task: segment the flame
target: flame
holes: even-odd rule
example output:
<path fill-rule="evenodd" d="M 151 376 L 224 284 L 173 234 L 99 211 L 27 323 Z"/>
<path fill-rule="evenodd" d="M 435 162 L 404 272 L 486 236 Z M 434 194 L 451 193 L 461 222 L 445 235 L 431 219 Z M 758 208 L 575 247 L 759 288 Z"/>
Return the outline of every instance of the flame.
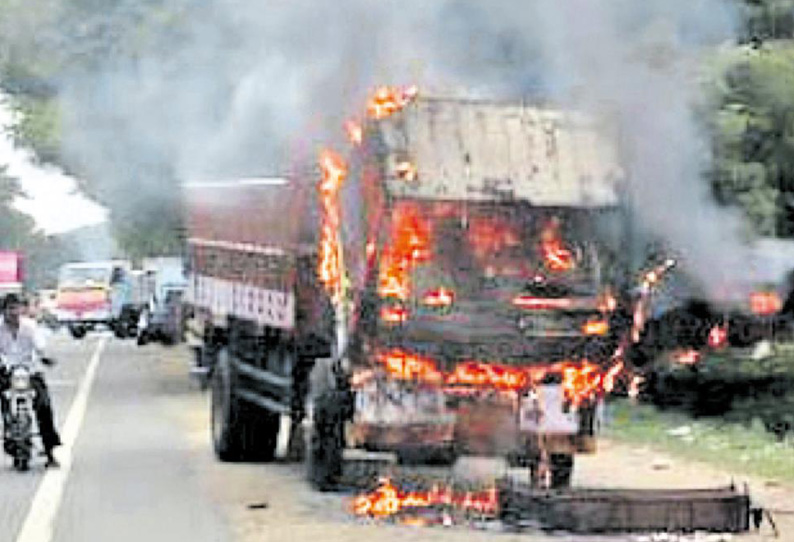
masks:
<path fill-rule="evenodd" d="M 520 244 L 520 237 L 514 226 L 505 221 L 498 218 L 489 217 L 485 218 L 471 218 L 469 223 L 467 239 L 473 253 L 477 259 L 488 259 L 494 254 L 500 252 L 506 247 L 515 246 Z"/>
<path fill-rule="evenodd" d="M 673 360 L 677 363 L 684 365 L 694 365 L 698 363 L 701 357 L 701 353 L 694 349 L 687 349 L 685 350 L 679 350 L 672 353 Z"/>
<path fill-rule="evenodd" d="M 624 368 L 624 365 L 622 361 L 617 361 L 605 374 L 603 380 L 603 388 L 606 393 L 611 393 L 614 389 L 615 381 L 622 372 Z"/>
<path fill-rule="evenodd" d="M 354 120 L 349 120 L 344 123 L 344 129 L 347 135 L 349 141 L 355 146 L 360 146 L 363 141 L 363 129 L 360 123 Z"/>
<path fill-rule="evenodd" d="M 424 383 L 439 384 L 443 383 L 444 376 L 437 368 L 435 362 L 431 359 L 399 350 L 394 350 L 380 354 L 375 358 L 383 365 L 390 376 L 397 379 L 402 380 L 416 381 Z"/>
<path fill-rule="evenodd" d="M 519 295 L 512 299 L 512 305 L 520 308 L 530 310 L 554 310 L 567 309 L 573 307 L 574 304 L 572 299 L 568 298 L 550 298 L 525 295 Z"/>
<path fill-rule="evenodd" d="M 442 308 L 451 306 L 454 302 L 454 291 L 443 287 L 425 293 L 422 300 L 423 305 L 430 307 Z"/>
<path fill-rule="evenodd" d="M 768 316 L 776 313 L 780 311 L 782 307 L 782 303 L 780 298 L 776 292 L 766 291 L 751 292 L 750 299 L 750 308 L 753 313 L 760 316 Z"/>
<path fill-rule="evenodd" d="M 590 336 L 603 336 L 607 334 L 609 330 L 609 325 L 607 321 L 603 320 L 588 320 L 582 327 L 582 334 Z"/>
<path fill-rule="evenodd" d="M 574 406 L 578 406 L 595 395 L 602 390 L 603 378 L 598 366 L 587 362 L 576 365 L 570 364 L 564 364 L 562 367 L 562 387 L 566 397 Z"/>
<path fill-rule="evenodd" d="M 633 315 L 633 320 L 630 336 L 632 343 L 638 343 L 647 320 L 651 294 L 654 288 L 668 271 L 676 265 L 675 259 L 668 258 L 661 264 L 645 273 L 641 282 L 640 289 L 640 295 L 635 305 Z"/>
<path fill-rule="evenodd" d="M 376 119 L 384 119 L 403 109 L 407 105 L 416 98 L 418 91 L 417 86 L 410 86 L 405 88 L 385 86 L 382 86 L 377 88 L 369 100 L 367 107 L 367 112 L 370 117 Z"/>
<path fill-rule="evenodd" d="M 381 320 L 387 323 L 394 324 L 401 324 L 408 320 L 408 310 L 402 306 L 385 306 L 381 308 L 380 315 Z"/>
<path fill-rule="evenodd" d="M 491 388 L 506 391 L 513 391 L 522 389 L 526 387 L 529 376 L 526 369 L 472 361 L 458 364 L 453 373 L 446 377 L 447 384 L 454 385 L 466 385 L 481 388 Z"/>
<path fill-rule="evenodd" d="M 554 218 L 545 225 L 541 233 L 541 252 L 546 266 L 550 271 L 559 272 L 572 270 L 575 265 L 574 258 L 572 252 L 564 246 L 560 230 L 560 223 L 559 219 Z"/>
<path fill-rule="evenodd" d="M 599 394 L 611 391 L 614 385 L 614 381 L 624 368 L 622 362 L 618 362 L 605 372 L 597 365 L 586 361 L 527 366 L 515 366 L 496 363 L 476 361 L 467 361 L 458 363 L 452 372 L 441 371 L 433 359 L 398 349 L 394 349 L 376 356 L 376 360 L 382 365 L 389 377 L 406 381 L 412 381 L 435 386 L 450 386 L 449 392 L 455 392 L 462 386 L 483 390 L 493 390 L 503 392 L 517 392 L 541 381 L 546 374 L 557 372 L 562 376 L 561 384 L 566 398 L 573 406 L 577 407 Z"/>
<path fill-rule="evenodd" d="M 603 313 L 614 312 L 617 308 L 617 300 L 615 296 L 609 291 L 603 293 L 599 296 L 598 305 L 598 310 Z"/>
<path fill-rule="evenodd" d="M 334 302 L 339 302 L 342 295 L 342 253 L 338 235 L 340 224 L 340 214 L 338 198 L 339 191 L 347 175 L 347 166 L 342 157 L 330 150 L 325 150 L 321 153 L 319 163 L 323 175 L 318 187 L 319 191 L 322 215 L 318 259 L 318 276 Z"/>
<path fill-rule="evenodd" d="M 708 344 L 711 348 L 716 349 L 722 348 L 727 345 L 728 336 L 727 325 L 714 325 L 710 331 L 708 337 Z"/>
<path fill-rule="evenodd" d="M 411 182 L 415 181 L 418 177 L 418 171 L 415 165 L 408 161 L 402 161 L 397 164 L 395 168 L 396 173 L 399 178 L 406 181 Z"/>
<path fill-rule="evenodd" d="M 408 299 L 411 290 L 410 279 L 410 272 L 420 263 L 428 260 L 430 256 L 430 248 L 431 226 L 429 221 L 420 215 L 419 211 L 415 206 L 403 203 L 396 205 L 393 211 L 389 243 L 384 249 L 381 259 L 378 291 L 381 297 L 391 297 L 404 301 Z"/>
<path fill-rule="evenodd" d="M 474 491 L 457 492 L 450 488 L 437 485 L 427 491 L 401 491 L 387 478 L 381 478 L 377 488 L 371 492 L 357 496 L 352 503 L 352 510 L 355 515 L 382 518 L 393 516 L 408 510 L 441 506 L 488 515 L 495 515 L 498 510 L 498 494 L 495 487 L 481 491 Z"/>

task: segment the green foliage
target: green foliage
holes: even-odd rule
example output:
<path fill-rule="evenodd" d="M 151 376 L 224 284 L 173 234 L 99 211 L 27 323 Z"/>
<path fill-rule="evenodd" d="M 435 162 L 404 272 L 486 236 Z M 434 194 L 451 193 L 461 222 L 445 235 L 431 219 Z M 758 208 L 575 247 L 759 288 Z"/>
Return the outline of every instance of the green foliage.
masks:
<path fill-rule="evenodd" d="M 39 161 L 46 163 L 58 163 L 62 160 L 60 155 L 61 144 L 60 137 L 61 133 L 59 103 L 54 99 L 19 95 L 14 99 L 14 104 L 19 114 L 19 119 L 12 129 L 13 136 L 19 145 L 33 150 L 36 157 Z"/>
<path fill-rule="evenodd" d="M 714 61 L 709 89 L 712 112 L 706 116 L 713 141 L 714 161 L 712 171 L 712 181 L 717 198 L 724 204 L 736 205 L 743 209 L 759 233 L 766 235 L 794 236 L 794 90 L 794 46 L 788 43 L 766 44 L 760 49 L 745 47 L 722 52 Z"/>
<path fill-rule="evenodd" d="M 58 267 L 70 259 L 71 253 L 56 237 L 48 237 L 36 230 L 33 219 L 12 207 L 15 200 L 21 193 L 17 180 L 6 175 L 4 169 L 0 168 L 0 249 L 21 251 L 25 260 L 25 277 L 26 287 L 34 289 L 55 285 Z"/>

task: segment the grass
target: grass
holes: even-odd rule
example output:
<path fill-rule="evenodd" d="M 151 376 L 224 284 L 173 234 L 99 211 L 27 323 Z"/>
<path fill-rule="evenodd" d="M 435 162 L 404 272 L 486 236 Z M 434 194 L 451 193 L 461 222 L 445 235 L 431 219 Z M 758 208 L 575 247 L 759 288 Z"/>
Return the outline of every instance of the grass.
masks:
<path fill-rule="evenodd" d="M 679 457 L 700 461 L 717 467 L 734 469 L 750 475 L 774 479 L 787 484 L 794 484 L 794 441 L 777 442 L 773 435 L 767 432 L 759 421 L 755 420 L 747 425 L 709 419 L 695 419 L 682 413 L 663 411 L 649 405 L 631 403 L 623 399 L 617 399 L 609 402 L 605 436 L 619 442 L 647 445 Z"/>

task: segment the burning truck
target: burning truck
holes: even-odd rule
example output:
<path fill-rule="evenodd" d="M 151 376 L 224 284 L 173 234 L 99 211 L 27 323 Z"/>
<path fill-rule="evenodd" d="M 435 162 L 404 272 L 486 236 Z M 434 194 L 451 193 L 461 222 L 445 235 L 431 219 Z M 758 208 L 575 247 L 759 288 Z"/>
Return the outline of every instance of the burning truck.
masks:
<path fill-rule="evenodd" d="M 622 220 L 618 190 L 622 174 L 614 148 L 596 121 L 578 113 L 521 104 L 417 96 L 414 89 L 381 89 L 372 97 L 364 122 L 347 124 L 352 146 L 346 155 L 323 151 L 319 166 L 319 199 L 306 179 L 243 179 L 226 183 L 193 183 L 186 186 L 190 250 L 188 302 L 203 334 L 197 362 L 211 380 L 213 445 L 220 460 L 272 459 L 279 440 L 304 453 L 311 482 L 318 488 L 332 488 L 340 477 L 347 449 L 392 453 L 402 460 L 454 460 L 459 454 L 502 455 L 514 463 L 529 466 L 537 483 L 560 487 L 570 484 L 574 454 L 594 451 L 602 399 L 622 371 L 631 322 L 617 294 L 621 275 L 604 239 L 620 242 Z"/>

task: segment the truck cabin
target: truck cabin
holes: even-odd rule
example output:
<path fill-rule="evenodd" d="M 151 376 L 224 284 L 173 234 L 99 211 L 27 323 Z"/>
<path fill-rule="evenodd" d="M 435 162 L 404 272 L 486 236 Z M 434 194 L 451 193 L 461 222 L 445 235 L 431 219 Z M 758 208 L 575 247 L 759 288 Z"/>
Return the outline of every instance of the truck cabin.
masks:
<path fill-rule="evenodd" d="M 79 264 L 68 264 L 63 266 L 59 275 L 58 286 L 59 290 L 73 290 L 90 289 L 100 287 L 106 288 L 124 281 L 126 274 L 126 270 L 120 265 L 109 263 L 81 263 Z"/>

